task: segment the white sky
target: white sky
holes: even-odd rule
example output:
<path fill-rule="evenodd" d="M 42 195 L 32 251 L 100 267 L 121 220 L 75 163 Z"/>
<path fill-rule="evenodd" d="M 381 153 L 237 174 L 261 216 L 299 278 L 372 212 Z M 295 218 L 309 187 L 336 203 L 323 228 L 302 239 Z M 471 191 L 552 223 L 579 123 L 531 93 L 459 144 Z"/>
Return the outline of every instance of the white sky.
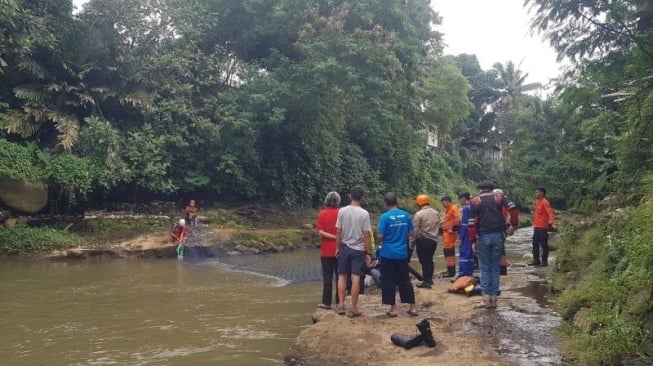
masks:
<path fill-rule="evenodd" d="M 523 0 L 431 0 L 431 6 L 442 17 L 442 24 L 434 29 L 443 33 L 446 46 L 445 53 L 456 55 L 462 53 L 475 54 L 478 58 L 482 69 L 487 70 L 491 68 L 494 63 L 499 62 L 504 64 L 508 61 L 512 61 L 517 65 L 521 64 L 520 69 L 529 75 L 525 83 L 537 82 L 546 84 L 561 73 L 560 64 L 556 64 L 556 53 L 540 35 L 535 34 L 531 37 L 529 31 L 530 16 L 527 9 L 523 8 Z"/>

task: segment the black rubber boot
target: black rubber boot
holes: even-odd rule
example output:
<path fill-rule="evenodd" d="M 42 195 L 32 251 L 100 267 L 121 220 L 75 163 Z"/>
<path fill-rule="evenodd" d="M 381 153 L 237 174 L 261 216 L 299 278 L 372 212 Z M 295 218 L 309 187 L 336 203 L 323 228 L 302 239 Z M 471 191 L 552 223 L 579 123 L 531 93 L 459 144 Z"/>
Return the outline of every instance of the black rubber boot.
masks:
<path fill-rule="evenodd" d="M 435 339 L 434 338 L 430 327 L 430 323 L 428 319 L 423 319 L 422 321 L 416 324 L 417 327 L 420 332 L 421 336 L 423 337 L 423 341 L 430 347 L 435 347 L 436 343 Z"/>
<path fill-rule="evenodd" d="M 423 341 L 423 336 L 420 334 L 416 335 L 412 335 L 397 333 L 393 333 L 391 336 L 391 340 L 393 344 L 400 346 L 408 350 L 412 348 L 420 345 Z"/>

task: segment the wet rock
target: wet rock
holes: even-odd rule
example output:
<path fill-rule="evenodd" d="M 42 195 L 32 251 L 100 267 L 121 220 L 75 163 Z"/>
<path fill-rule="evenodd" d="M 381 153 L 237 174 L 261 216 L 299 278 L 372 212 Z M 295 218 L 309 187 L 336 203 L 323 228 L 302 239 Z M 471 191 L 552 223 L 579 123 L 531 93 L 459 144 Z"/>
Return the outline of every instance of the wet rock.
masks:
<path fill-rule="evenodd" d="M 4 202 L 8 207 L 17 211 L 28 213 L 35 213 L 41 211 L 47 203 L 48 195 L 48 190 L 46 185 L 41 182 L 35 182 L 5 178 L 0 178 L 0 200 Z"/>
<path fill-rule="evenodd" d="M 262 252 L 261 251 L 259 248 L 254 248 L 245 246 L 241 244 L 239 244 L 235 246 L 234 250 L 238 251 L 242 253 L 254 254 L 258 254 Z"/>

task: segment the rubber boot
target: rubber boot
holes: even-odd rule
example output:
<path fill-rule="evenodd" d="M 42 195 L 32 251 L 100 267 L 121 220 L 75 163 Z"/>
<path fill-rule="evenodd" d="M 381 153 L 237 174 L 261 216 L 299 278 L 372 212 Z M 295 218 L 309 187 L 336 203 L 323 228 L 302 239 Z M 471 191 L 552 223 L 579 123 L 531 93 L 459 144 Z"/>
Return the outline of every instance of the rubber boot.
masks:
<path fill-rule="evenodd" d="M 423 319 L 422 321 L 416 324 L 417 327 L 424 341 L 428 347 L 435 347 L 436 343 L 431 330 L 430 323 L 428 319 Z"/>
<path fill-rule="evenodd" d="M 495 295 L 491 295 L 493 296 L 489 296 L 489 303 L 490 307 L 489 308 L 493 309 L 497 308 L 497 296 Z"/>
<path fill-rule="evenodd" d="M 491 296 L 483 295 L 483 299 L 482 299 L 481 303 L 474 306 L 474 309 L 492 309 L 496 308 L 497 301 L 496 300 L 496 296 Z"/>
<path fill-rule="evenodd" d="M 441 277 L 444 278 L 454 278 L 456 275 L 455 267 L 447 267 L 447 271 L 442 273 Z"/>
<path fill-rule="evenodd" d="M 400 346 L 408 350 L 412 348 L 420 345 L 423 341 L 423 336 L 420 334 L 416 335 L 412 335 L 397 333 L 393 333 L 391 336 L 391 340 L 393 344 Z"/>

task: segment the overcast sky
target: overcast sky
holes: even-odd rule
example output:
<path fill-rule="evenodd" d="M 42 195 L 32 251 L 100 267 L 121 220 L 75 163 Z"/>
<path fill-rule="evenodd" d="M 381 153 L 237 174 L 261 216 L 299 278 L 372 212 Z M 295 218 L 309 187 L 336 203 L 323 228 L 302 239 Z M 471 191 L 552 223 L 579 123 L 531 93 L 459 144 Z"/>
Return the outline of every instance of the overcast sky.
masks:
<path fill-rule="evenodd" d="M 529 74 L 526 83 L 535 82 L 546 83 L 560 74 L 560 68 L 556 61 L 556 55 L 549 45 L 537 34 L 531 37 L 529 33 L 529 25 L 530 17 L 527 10 L 523 8 L 523 0 L 431 0 L 432 7 L 437 11 L 442 18 L 442 25 L 435 28 L 444 34 L 444 39 L 446 44 L 445 53 L 450 54 L 468 53 L 477 55 L 482 68 L 486 70 L 491 68 L 494 63 L 512 61 L 517 65 L 521 64 L 521 70 Z M 88 0 L 73 0 L 74 5 L 79 9 Z"/>
<path fill-rule="evenodd" d="M 545 84 L 560 74 L 560 65 L 556 63 L 556 54 L 546 41 L 536 34 L 531 37 L 529 31 L 530 17 L 527 10 L 523 8 L 523 0 L 431 0 L 432 7 L 442 18 L 442 25 L 435 28 L 444 34 L 444 38 L 446 45 L 445 54 L 454 54 L 467 53 L 477 55 L 482 68 L 486 70 L 491 68 L 494 63 L 512 61 L 517 65 L 521 64 L 520 70 L 529 74 L 526 83 L 537 82 Z"/>

